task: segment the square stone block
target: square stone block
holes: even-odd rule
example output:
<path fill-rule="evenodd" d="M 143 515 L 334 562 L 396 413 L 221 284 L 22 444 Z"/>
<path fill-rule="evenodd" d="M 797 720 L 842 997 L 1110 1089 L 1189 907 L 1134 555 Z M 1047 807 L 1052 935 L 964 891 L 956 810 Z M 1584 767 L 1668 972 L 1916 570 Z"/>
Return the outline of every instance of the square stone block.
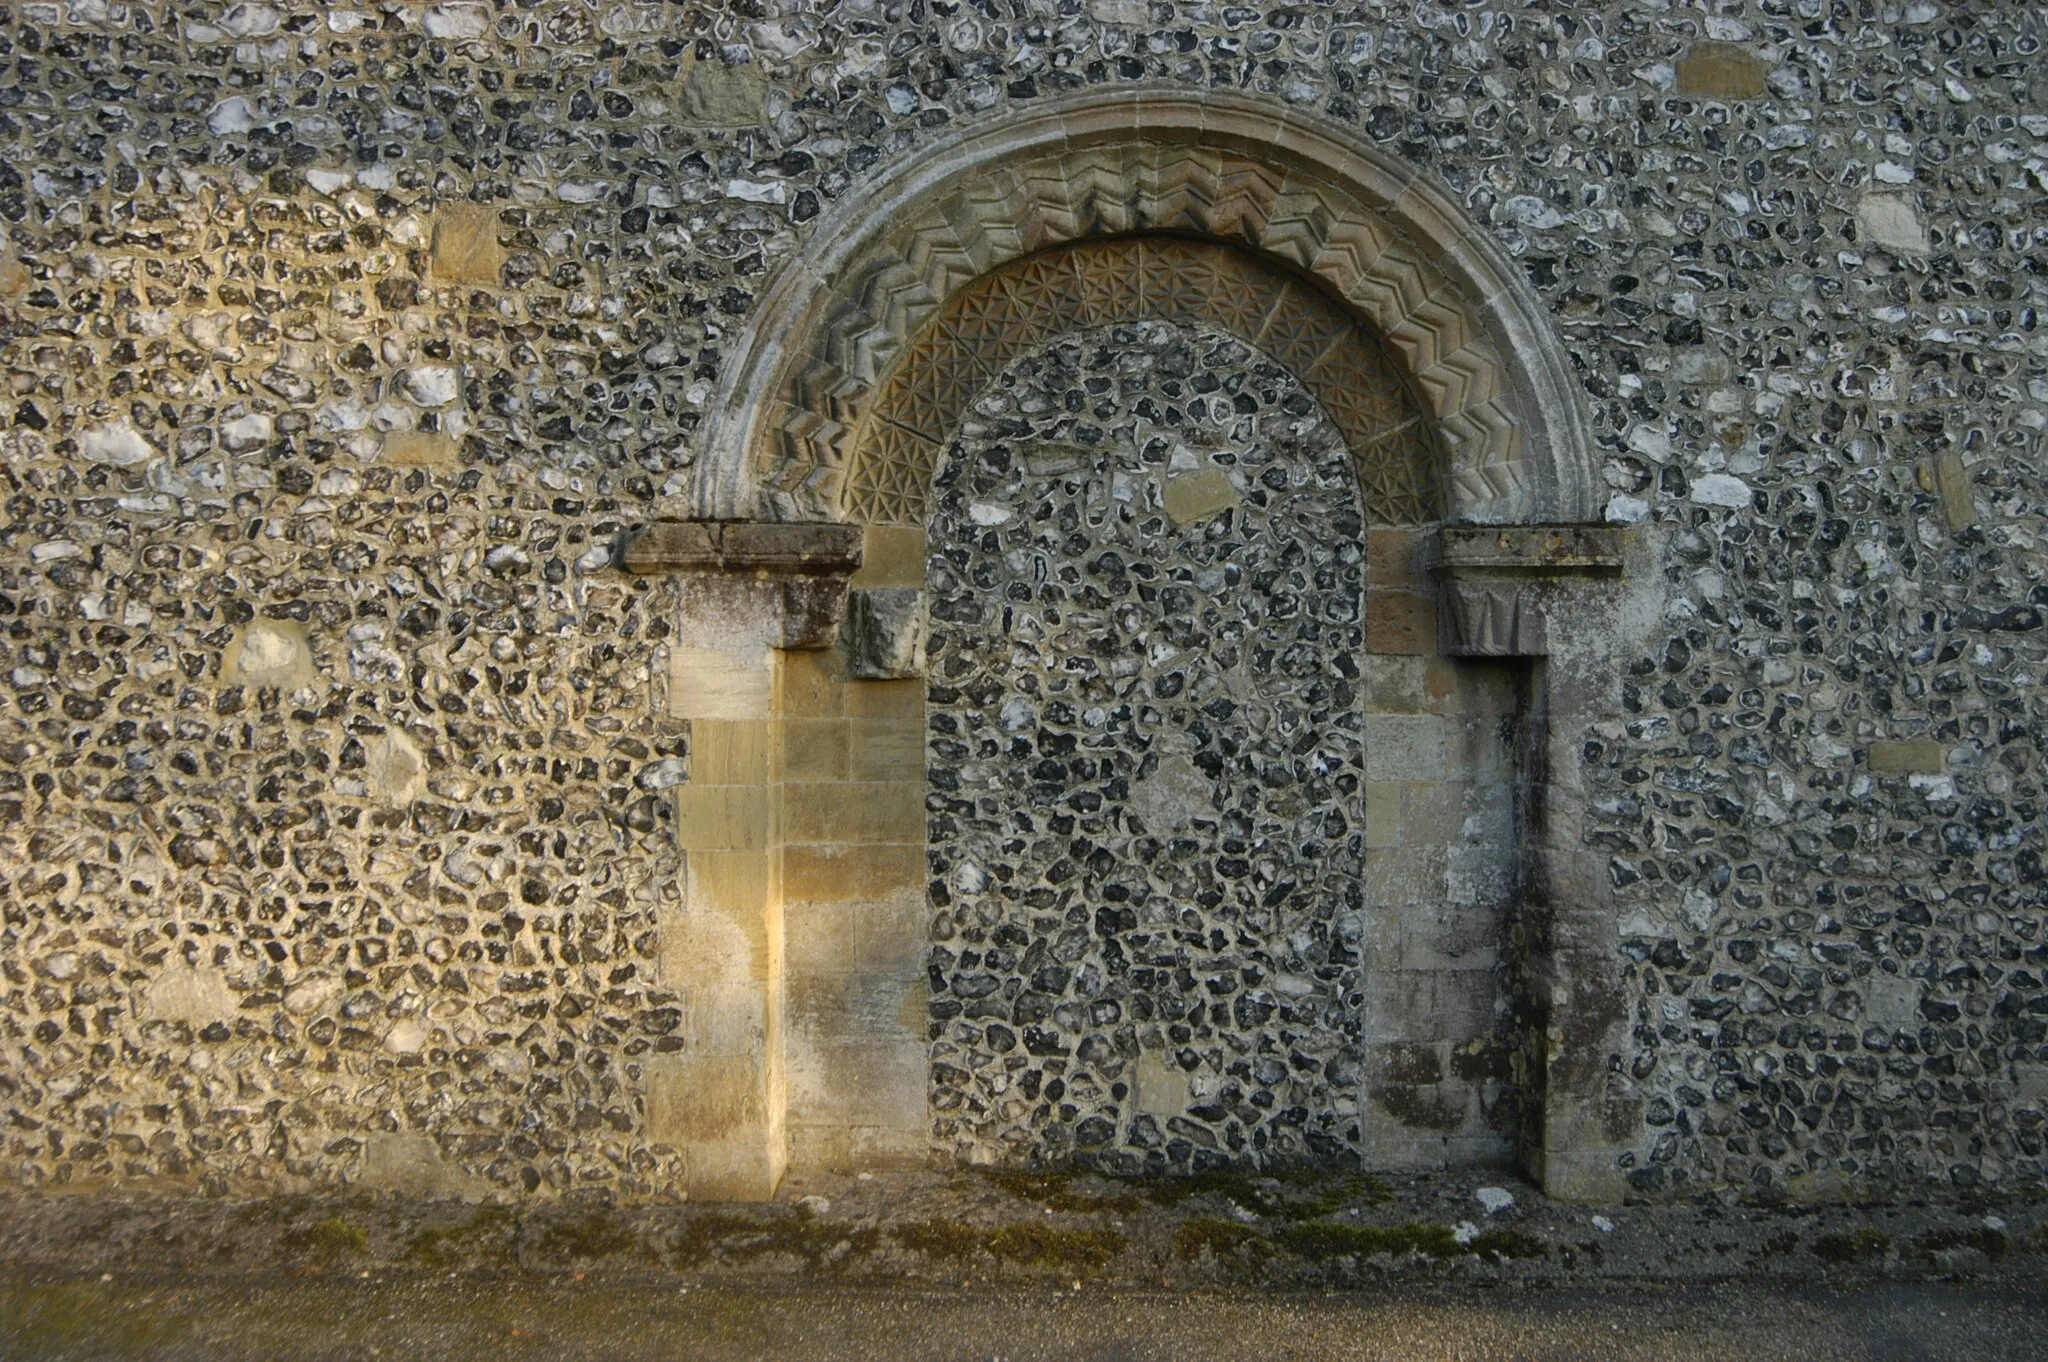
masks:
<path fill-rule="evenodd" d="M 792 842 L 896 843 L 924 841 L 925 821 L 922 786 L 906 782 L 791 783 L 783 787 L 786 837 Z"/>
<path fill-rule="evenodd" d="M 849 720 L 847 777 L 852 780 L 868 782 L 897 781 L 922 784 L 925 771 L 925 731 L 923 722 L 901 717 Z"/>
<path fill-rule="evenodd" d="M 782 885 L 785 903 L 816 902 L 870 903 L 911 893 L 921 899 L 925 882 L 925 849 L 921 839 L 915 843 L 880 844 L 828 842 L 811 843 L 789 842 L 783 849 Z"/>
<path fill-rule="evenodd" d="M 1366 601 L 1367 649 L 1369 653 L 1408 656 L 1426 656 L 1438 651 L 1439 629 L 1437 601 L 1435 595 L 1375 588 L 1368 591 Z"/>
<path fill-rule="evenodd" d="M 768 784 L 774 779 L 775 767 L 772 724 L 765 720 L 725 720 L 697 719 L 690 727 L 690 784 L 695 786 Z"/>
<path fill-rule="evenodd" d="M 671 650 L 669 707 L 673 717 L 694 719 L 763 720 L 769 718 L 775 692 L 775 669 L 768 649 L 739 651 L 678 646 Z"/>
<path fill-rule="evenodd" d="M 842 716 L 847 683 L 836 651 L 827 649 L 782 652 L 777 679 L 777 694 L 780 716 L 786 719 L 809 718 L 836 718 Z"/>
<path fill-rule="evenodd" d="M 869 525 L 863 530 L 863 563 L 848 584 L 855 589 L 921 588 L 925 582 L 926 536 L 921 528 L 909 526 Z"/>
<path fill-rule="evenodd" d="M 648 1141 L 682 1147 L 704 1142 L 766 1140 L 768 1108 L 763 1065 L 759 1055 L 705 1055 L 686 1052 L 649 1055 L 645 1060 Z"/>
<path fill-rule="evenodd" d="M 1364 718 L 1364 747 L 1368 781 L 1438 781 L 1444 779 L 1444 721 L 1432 715 L 1400 715 L 1376 714 Z"/>
<path fill-rule="evenodd" d="M 1368 712 L 1405 713 L 1421 713 L 1427 708 L 1430 661 L 1422 656 L 1370 652 L 1363 660 L 1365 707 Z"/>
<path fill-rule="evenodd" d="M 1367 531 L 1367 585 L 1369 590 L 1398 590 L 1434 595 L 1434 585 L 1429 579 L 1425 557 L 1427 550 L 1427 535 L 1421 530 L 1398 528 L 1376 528 Z"/>
<path fill-rule="evenodd" d="M 847 721 L 840 719 L 807 719 L 786 719 L 781 726 L 783 741 L 782 779 L 794 782 L 840 781 L 847 778 L 849 726 Z"/>
<path fill-rule="evenodd" d="M 774 815 L 767 786 L 701 786 L 686 784 L 674 789 L 678 845 L 686 849 L 757 849 L 767 846 L 774 832 Z"/>
<path fill-rule="evenodd" d="M 1716 99 L 1746 99 L 1762 97 L 1765 93 L 1766 68 L 1762 61 L 1746 49 L 1730 42 L 1696 42 L 1676 64 L 1676 90 L 1680 95 Z"/>
<path fill-rule="evenodd" d="M 1403 838 L 1403 804 L 1404 786 L 1397 782 L 1372 780 L 1365 785 L 1365 833 L 1367 848 L 1391 848 L 1401 846 Z"/>
<path fill-rule="evenodd" d="M 1405 843 L 1395 848 L 1367 849 L 1365 887 L 1368 903 L 1376 908 L 1392 912 L 1406 911 L 1406 905 L 1438 901 L 1443 897 L 1446 850 L 1440 846 Z"/>
<path fill-rule="evenodd" d="M 1869 745 L 1866 758 L 1868 769 L 1875 774 L 1938 774 L 1946 769 L 1947 750 L 1941 743 L 1931 740 L 1896 740 L 1874 742 Z"/>
<path fill-rule="evenodd" d="M 856 938 L 858 909 L 852 905 L 830 902 L 791 902 L 785 898 L 783 910 L 784 966 L 788 979 L 831 973 L 846 969 L 858 951 Z"/>
<path fill-rule="evenodd" d="M 914 721 L 921 733 L 924 720 L 925 682 L 921 679 L 867 680 L 854 682 L 847 686 L 844 704 L 846 714 L 853 717 L 904 719 Z"/>
<path fill-rule="evenodd" d="M 450 203 L 434 209 L 431 248 L 432 273 L 441 280 L 497 284 L 508 253 L 499 243 L 500 219 L 497 207 L 472 203 Z"/>

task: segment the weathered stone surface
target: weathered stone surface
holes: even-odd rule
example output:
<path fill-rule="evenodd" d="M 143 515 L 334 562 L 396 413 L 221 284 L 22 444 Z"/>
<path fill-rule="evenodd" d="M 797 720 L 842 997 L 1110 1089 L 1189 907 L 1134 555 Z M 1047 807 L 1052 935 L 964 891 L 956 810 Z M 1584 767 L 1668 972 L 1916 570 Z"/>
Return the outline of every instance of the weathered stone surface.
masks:
<path fill-rule="evenodd" d="M 453 281 L 497 284 L 508 255 L 500 243 L 501 210 L 489 204 L 458 202 L 443 204 L 434 209 L 431 244 L 432 271 L 436 277 Z"/>
<path fill-rule="evenodd" d="M 864 679 L 901 679 L 923 675 L 926 663 L 927 620 L 923 592 L 905 588 L 856 590 L 849 594 L 842 639 L 850 675 Z"/>
<path fill-rule="evenodd" d="M 264 619 L 253 622 L 244 628 L 225 662 L 225 670 L 234 678 L 255 686 L 273 686 L 289 689 L 311 683 L 315 676 L 312 653 L 304 628 L 291 620 Z"/>
<path fill-rule="evenodd" d="M 683 124 L 717 128 L 753 127 L 763 121 L 769 85 L 759 65 L 752 64 L 729 65 L 717 60 L 695 60 L 684 71 L 677 99 L 677 113 Z"/>
<path fill-rule="evenodd" d="M 1169 475 L 1164 486 L 1163 507 L 1176 525 L 1191 525 L 1239 504 L 1241 498 L 1223 469 L 1209 469 L 1200 471 Z"/>
<path fill-rule="evenodd" d="M 1913 198 L 1899 194 L 1867 193 L 1857 203 L 1856 222 L 1860 240 L 1868 246 L 1910 255 L 1927 255 L 1931 249 L 1929 235 Z"/>
<path fill-rule="evenodd" d="M 1871 743 L 1867 751 L 1867 763 L 1871 771 L 1889 774 L 1941 772 L 1947 764 L 1947 750 L 1940 742 L 1920 740 L 1915 741 L 1881 741 Z"/>
<path fill-rule="evenodd" d="M 208 963 L 192 964 L 180 958 L 167 961 L 161 972 L 137 998 L 137 1013 L 146 1018 L 184 1023 L 196 1032 L 213 1025 L 229 1023 L 236 1017 L 240 997 L 230 986 L 222 970 Z"/>
<path fill-rule="evenodd" d="M 418 1132 L 373 1132 L 365 1139 L 359 1183 L 366 1188 L 424 1197 L 455 1197 L 474 1200 L 489 1192 L 488 1186 L 464 1170 L 459 1161 L 448 1160 L 432 1135 Z"/>
<path fill-rule="evenodd" d="M 1693 44 L 1676 64 L 1676 89 L 1678 94 L 1713 99 L 1754 99 L 1765 94 L 1767 69 L 1762 61 L 1744 47 L 1732 43 L 1708 41 Z"/>

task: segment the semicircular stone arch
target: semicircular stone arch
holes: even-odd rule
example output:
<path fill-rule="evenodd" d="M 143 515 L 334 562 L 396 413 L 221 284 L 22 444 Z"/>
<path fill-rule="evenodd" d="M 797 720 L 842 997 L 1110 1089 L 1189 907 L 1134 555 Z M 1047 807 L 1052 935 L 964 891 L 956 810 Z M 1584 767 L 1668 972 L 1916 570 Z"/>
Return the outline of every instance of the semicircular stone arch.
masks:
<path fill-rule="evenodd" d="M 1087 328 L 1145 320 L 1212 326 L 1254 346 L 1294 373 L 1339 429 L 1352 453 L 1367 523 L 1418 524 L 1442 518 L 1439 460 L 1431 428 L 1397 364 L 1360 320 L 1310 279 L 1244 250 L 1209 241 L 1147 236 L 1083 241 L 1037 253 L 981 276 L 951 296 L 904 347 L 850 437 L 836 486 L 837 517 L 865 524 L 920 525 L 944 444 L 977 393 L 1018 356 L 1059 335 Z"/>
<path fill-rule="evenodd" d="M 1487 524 L 1594 520 L 1595 477 L 1581 407 L 1542 306 L 1499 247 L 1465 221 L 1456 203 L 1410 167 L 1333 128 L 1220 95 L 1084 96 L 993 127 L 970 130 L 931 148 L 858 203 L 843 203 L 769 292 L 714 405 L 694 495 L 699 515 L 809 520 L 860 516 L 867 503 L 848 486 L 883 390 L 931 323 L 990 274 L 1072 243 L 1158 234 L 1216 242 L 1310 280 L 1384 346 L 1430 423 L 1439 454 L 1444 519 Z"/>

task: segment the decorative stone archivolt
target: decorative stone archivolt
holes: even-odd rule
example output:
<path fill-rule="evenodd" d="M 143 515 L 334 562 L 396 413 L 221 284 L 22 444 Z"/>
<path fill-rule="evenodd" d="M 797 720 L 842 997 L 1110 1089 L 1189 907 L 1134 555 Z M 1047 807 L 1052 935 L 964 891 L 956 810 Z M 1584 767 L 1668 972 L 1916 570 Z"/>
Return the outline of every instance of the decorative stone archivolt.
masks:
<path fill-rule="evenodd" d="M 986 275 L 1071 242 L 1151 233 L 1219 240 L 1310 276 L 1387 347 L 1431 421 L 1443 451 L 1447 519 L 1495 523 L 1593 519 L 1595 484 L 1581 407 L 1539 301 L 1495 243 L 1466 224 L 1455 202 L 1408 166 L 1361 144 L 1353 133 L 1228 95 L 1143 92 L 1055 101 L 1028 117 L 958 134 L 917 156 L 877 189 L 826 218 L 765 299 L 714 406 L 694 496 L 698 515 L 812 519 L 871 514 L 880 500 L 900 515 L 902 495 L 855 489 L 850 480 L 884 387 L 929 324 Z"/>
<path fill-rule="evenodd" d="M 1154 236 L 1079 243 L 1030 256 L 981 276 L 954 294 L 905 346 L 851 437 L 838 484 L 837 504 L 845 518 L 862 523 L 922 525 L 928 489 L 944 445 L 975 395 L 1016 357 L 1065 332 L 1142 318 L 1210 325 L 1250 342 L 1296 374 L 1343 432 L 1357 469 L 1367 521 L 1410 525 L 1439 519 L 1438 456 L 1400 370 L 1360 321 L 1310 279 L 1219 243 Z"/>

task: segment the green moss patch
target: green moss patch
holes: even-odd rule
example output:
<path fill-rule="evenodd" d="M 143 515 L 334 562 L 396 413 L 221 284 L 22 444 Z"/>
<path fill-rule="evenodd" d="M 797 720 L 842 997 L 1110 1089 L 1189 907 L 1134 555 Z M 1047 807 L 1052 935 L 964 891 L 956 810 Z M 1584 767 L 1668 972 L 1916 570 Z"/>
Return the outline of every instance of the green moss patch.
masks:
<path fill-rule="evenodd" d="M 1824 1262 L 1840 1265 L 1882 1259 L 1891 1246 L 1891 1237 L 1873 1228 L 1861 1227 L 1853 1231 L 1823 1235 L 1814 1241 L 1810 1251 Z"/>
<path fill-rule="evenodd" d="M 1175 1229 L 1172 1242 L 1175 1256 L 1184 1259 L 1198 1259 L 1205 1253 L 1218 1258 L 1230 1257 L 1244 1250 L 1248 1256 L 1258 1259 L 1270 1257 L 1274 1251 L 1272 1244 L 1262 1233 L 1250 1226 L 1235 1221 L 1212 1217 L 1192 1217 L 1181 1222 Z"/>
<path fill-rule="evenodd" d="M 671 1261 L 680 1268 L 695 1268 L 714 1258 L 730 1262 L 749 1262 L 772 1253 L 799 1258 L 812 1267 L 842 1262 L 855 1255 L 872 1251 L 880 1243 L 880 1231 L 846 1222 L 795 1216 L 758 1217 L 717 1213 L 694 1216 L 681 1236 L 670 1245 Z"/>
<path fill-rule="evenodd" d="M 1029 1221 L 988 1230 L 953 1221 L 929 1220 L 895 1228 L 891 1233 L 902 1245 L 933 1258 L 959 1259 L 984 1252 L 1006 1260 L 1037 1266 L 1092 1270 L 1106 1265 L 1128 1246 L 1128 1240 L 1119 1232 L 1103 1229 L 1068 1229 Z"/>
<path fill-rule="evenodd" d="M 1084 1214 L 1110 1212 L 1129 1213 L 1137 1211 L 1142 1205 L 1141 1198 L 1131 1191 L 1098 1192 L 1081 1185 L 1076 1175 L 1063 1172 L 1035 1173 L 1007 1170 L 989 1170 L 983 1176 L 1011 1195 L 1037 1203 L 1055 1211 Z"/>
<path fill-rule="evenodd" d="M 324 1265 L 330 1265 L 348 1256 L 362 1254 L 367 1250 L 368 1232 L 362 1227 L 340 1217 L 331 1217 L 306 1226 L 287 1231 L 282 1238 L 283 1247 L 295 1254 L 311 1256 Z"/>
<path fill-rule="evenodd" d="M 1383 1181 L 1368 1174 L 1333 1172 L 1321 1169 L 1287 1169 L 1264 1171 L 1231 1168 L 1151 1180 L 1142 1185 L 1145 1196 L 1156 1204 L 1174 1206 L 1197 1197 L 1215 1197 L 1260 1214 L 1298 1222 L 1319 1219 L 1345 1207 L 1379 1205 L 1391 1199 L 1391 1190 Z"/>

